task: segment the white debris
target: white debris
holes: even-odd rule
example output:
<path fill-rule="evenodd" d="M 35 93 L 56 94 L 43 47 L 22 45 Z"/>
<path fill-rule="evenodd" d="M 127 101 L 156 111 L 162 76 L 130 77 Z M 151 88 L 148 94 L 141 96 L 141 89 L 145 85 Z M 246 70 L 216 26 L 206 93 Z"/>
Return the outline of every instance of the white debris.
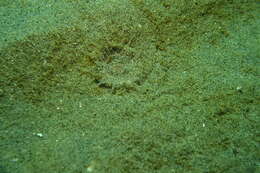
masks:
<path fill-rule="evenodd" d="M 41 133 L 32 133 L 35 135 L 39 137 L 43 137 L 43 134 Z"/>
<path fill-rule="evenodd" d="M 242 86 L 237 86 L 236 90 L 240 92 L 242 91 Z"/>

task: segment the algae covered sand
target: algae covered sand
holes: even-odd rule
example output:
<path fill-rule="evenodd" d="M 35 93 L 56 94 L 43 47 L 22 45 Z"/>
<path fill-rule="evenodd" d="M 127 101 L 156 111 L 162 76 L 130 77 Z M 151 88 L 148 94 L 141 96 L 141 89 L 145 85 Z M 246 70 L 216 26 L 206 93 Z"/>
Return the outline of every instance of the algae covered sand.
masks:
<path fill-rule="evenodd" d="M 260 81 L 259 77 L 260 59 L 260 3 L 256 0 L 195 0 L 191 1 L 173 0 L 88 0 L 36 1 L 32 0 L 14 1 L 0 0 L 0 7 L 0 173 L 43 173 L 47 172 L 58 173 L 85 173 L 89 172 L 106 173 L 203 173 L 222 173 L 226 172 L 251 173 L 260 172 L 259 125 Z"/>

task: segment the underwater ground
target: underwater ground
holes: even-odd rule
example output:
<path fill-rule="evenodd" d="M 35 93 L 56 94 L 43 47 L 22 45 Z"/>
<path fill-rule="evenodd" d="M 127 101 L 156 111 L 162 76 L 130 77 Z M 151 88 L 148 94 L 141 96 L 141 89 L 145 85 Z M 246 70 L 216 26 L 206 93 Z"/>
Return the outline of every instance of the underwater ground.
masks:
<path fill-rule="evenodd" d="M 259 0 L 97 0 L 62 0 L 58 1 L 48 0 L 0 0 L 0 173 L 132 173 L 255 173 L 260 172 L 260 6 Z"/>

